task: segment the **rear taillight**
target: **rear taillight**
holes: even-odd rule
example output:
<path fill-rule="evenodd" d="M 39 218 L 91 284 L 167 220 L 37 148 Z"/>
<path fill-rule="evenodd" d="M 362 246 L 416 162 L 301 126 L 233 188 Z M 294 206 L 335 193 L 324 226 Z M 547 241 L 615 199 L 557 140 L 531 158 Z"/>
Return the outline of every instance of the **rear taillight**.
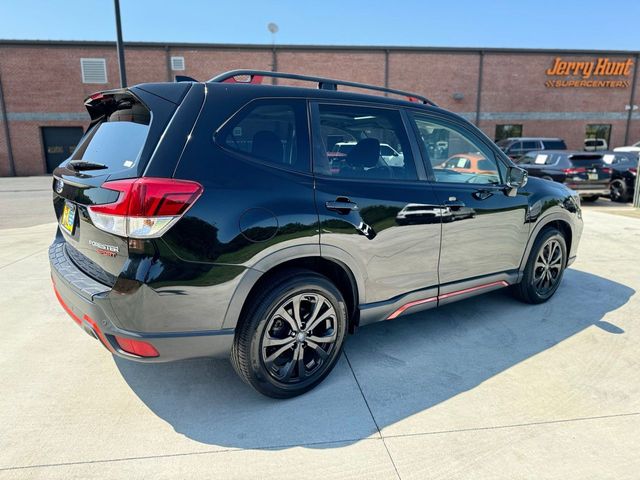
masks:
<path fill-rule="evenodd" d="M 584 173 L 586 172 L 586 168 L 582 167 L 579 167 L 575 168 L 571 168 L 565 169 L 562 171 L 566 174 L 573 174 Z"/>
<path fill-rule="evenodd" d="M 102 188 L 120 192 L 118 199 L 114 203 L 89 206 L 88 210 L 92 221 L 97 228 L 110 233 L 129 238 L 152 238 L 160 236 L 172 226 L 194 203 L 202 193 L 203 188 L 198 182 L 171 179 L 145 178 L 110 181 L 103 184 Z"/>
<path fill-rule="evenodd" d="M 605 167 L 601 169 L 602 172 L 606 174 L 610 174 L 612 173 L 612 169 L 608 167 Z"/>
<path fill-rule="evenodd" d="M 633 175 L 637 175 L 637 168 L 631 167 L 633 168 L 629 168 L 629 170 Z"/>

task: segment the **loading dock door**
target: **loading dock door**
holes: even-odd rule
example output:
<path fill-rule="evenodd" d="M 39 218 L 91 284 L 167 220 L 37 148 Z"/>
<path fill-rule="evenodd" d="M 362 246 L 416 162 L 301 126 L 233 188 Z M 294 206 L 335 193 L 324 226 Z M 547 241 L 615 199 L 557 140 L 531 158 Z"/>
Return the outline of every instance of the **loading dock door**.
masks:
<path fill-rule="evenodd" d="M 71 155 L 83 134 L 83 127 L 42 127 L 42 134 L 47 170 L 48 173 L 52 173 L 57 166 Z"/>

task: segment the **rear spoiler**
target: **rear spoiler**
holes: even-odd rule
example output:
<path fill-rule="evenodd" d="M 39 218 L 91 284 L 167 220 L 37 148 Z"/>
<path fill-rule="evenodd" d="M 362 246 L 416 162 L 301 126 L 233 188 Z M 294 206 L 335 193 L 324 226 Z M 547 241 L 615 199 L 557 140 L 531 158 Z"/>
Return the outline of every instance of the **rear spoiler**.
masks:
<path fill-rule="evenodd" d="M 197 80 L 191 77 L 182 75 L 176 75 L 175 78 L 175 82 L 198 82 Z"/>
<path fill-rule="evenodd" d="M 91 118 L 91 127 L 115 111 L 121 108 L 126 108 L 130 106 L 132 102 L 138 102 L 151 111 L 155 111 L 159 102 L 169 102 L 173 109 L 180 103 L 192 85 L 185 83 L 178 84 L 174 83 L 148 83 L 131 87 L 101 91 L 92 94 L 86 98 L 84 104 Z"/>

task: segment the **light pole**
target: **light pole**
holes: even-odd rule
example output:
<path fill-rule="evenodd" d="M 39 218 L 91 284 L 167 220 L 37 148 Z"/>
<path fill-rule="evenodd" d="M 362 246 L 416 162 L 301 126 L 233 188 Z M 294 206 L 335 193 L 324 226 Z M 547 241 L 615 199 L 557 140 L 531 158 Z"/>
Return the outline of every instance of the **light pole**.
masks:
<path fill-rule="evenodd" d="M 266 26 L 271 34 L 272 40 L 272 63 L 271 67 L 272 72 L 277 72 L 277 59 L 275 42 L 275 38 L 276 34 L 279 30 L 279 26 L 275 23 L 271 22 Z M 272 78 L 272 84 L 277 84 L 277 78 Z"/>
<path fill-rule="evenodd" d="M 126 73 L 125 61 L 123 44 L 122 39 L 121 19 L 120 12 L 119 0 L 114 0 L 115 12 L 116 27 L 117 33 L 117 39 L 116 43 L 117 47 L 118 60 L 120 77 L 120 84 L 121 88 L 125 88 L 127 86 Z"/>

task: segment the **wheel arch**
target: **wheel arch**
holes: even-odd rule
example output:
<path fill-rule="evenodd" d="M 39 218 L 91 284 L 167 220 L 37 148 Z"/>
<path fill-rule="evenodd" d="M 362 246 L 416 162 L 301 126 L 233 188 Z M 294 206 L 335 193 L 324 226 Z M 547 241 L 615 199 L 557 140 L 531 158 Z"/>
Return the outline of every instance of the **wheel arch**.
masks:
<path fill-rule="evenodd" d="M 570 256 L 574 238 L 574 228 L 572 224 L 571 218 L 567 218 L 567 216 L 560 213 L 554 213 L 546 216 L 538 221 L 529 237 L 525 251 L 521 261 L 519 269 L 521 273 L 525 267 L 533 246 L 536 240 L 545 229 L 551 228 L 555 228 L 561 232 L 564 235 L 567 248 L 567 255 Z"/>
<path fill-rule="evenodd" d="M 358 306 L 363 294 L 363 284 L 362 279 L 358 277 L 353 268 L 341 260 L 332 256 L 318 255 L 316 246 L 316 252 L 299 250 L 295 254 L 288 252 L 284 255 L 276 255 L 276 259 L 267 257 L 246 272 L 245 275 L 233 294 L 223 322 L 223 328 L 235 328 L 245 312 L 248 304 L 247 300 L 257 292 L 269 285 L 270 281 L 288 270 L 305 269 L 323 275 L 333 282 L 342 294 L 345 300 L 349 316 L 349 332 L 353 333 L 359 324 L 359 311 Z"/>

